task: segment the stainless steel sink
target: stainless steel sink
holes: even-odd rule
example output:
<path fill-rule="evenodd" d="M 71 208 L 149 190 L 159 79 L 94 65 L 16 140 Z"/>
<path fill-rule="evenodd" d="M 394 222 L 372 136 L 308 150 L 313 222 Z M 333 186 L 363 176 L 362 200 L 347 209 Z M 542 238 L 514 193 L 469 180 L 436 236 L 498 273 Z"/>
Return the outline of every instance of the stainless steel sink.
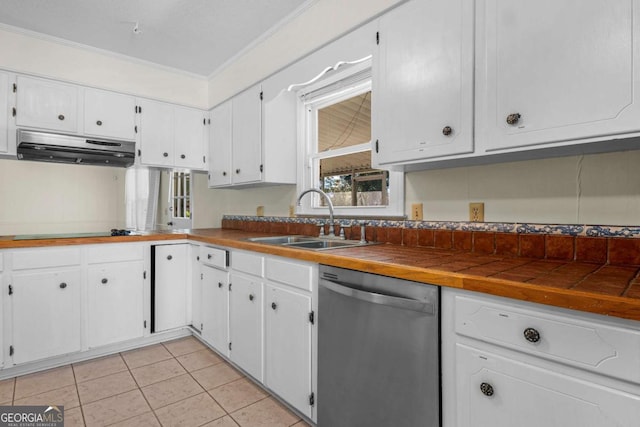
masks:
<path fill-rule="evenodd" d="M 276 245 L 282 245 L 300 242 L 313 241 L 318 239 L 307 236 L 292 235 L 288 236 L 262 237 L 250 238 L 246 240 L 253 242 Z"/>
<path fill-rule="evenodd" d="M 293 236 L 284 236 L 264 237 L 250 238 L 246 240 L 256 243 L 260 243 L 302 249 L 307 249 L 316 251 L 342 248 L 363 246 L 377 244 L 373 242 L 364 242 L 357 240 L 344 240 L 321 238 L 317 238 L 305 236 L 291 235 Z"/>

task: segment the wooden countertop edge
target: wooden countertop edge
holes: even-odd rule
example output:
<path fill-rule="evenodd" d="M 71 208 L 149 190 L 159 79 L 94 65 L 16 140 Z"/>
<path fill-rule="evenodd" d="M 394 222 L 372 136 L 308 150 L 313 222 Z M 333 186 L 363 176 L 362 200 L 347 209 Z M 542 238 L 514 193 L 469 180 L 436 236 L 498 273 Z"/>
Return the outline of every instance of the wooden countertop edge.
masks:
<path fill-rule="evenodd" d="M 246 241 L 247 236 L 266 236 L 270 234 L 219 230 L 214 230 L 207 232 L 160 232 L 134 236 L 96 237 L 69 239 L 13 240 L 13 236 L 0 236 L 0 249 L 80 245 L 80 244 L 125 243 L 147 241 L 189 240 L 237 249 L 257 252 L 378 274 L 408 280 L 471 291 L 569 309 L 633 320 L 640 321 L 640 299 L 629 298 L 553 287 L 478 276 L 474 276 L 390 262 L 363 259 L 349 256 L 350 248 L 327 251 L 312 251 L 268 245 Z"/>
<path fill-rule="evenodd" d="M 126 243 L 148 241 L 180 240 L 189 238 L 187 233 L 154 233 L 148 234 L 130 236 L 88 237 L 74 238 L 42 239 L 34 240 L 13 240 L 14 236 L 2 236 L 0 239 L 0 249 L 32 248 L 37 247 L 67 246 L 93 244 L 116 243 Z"/>

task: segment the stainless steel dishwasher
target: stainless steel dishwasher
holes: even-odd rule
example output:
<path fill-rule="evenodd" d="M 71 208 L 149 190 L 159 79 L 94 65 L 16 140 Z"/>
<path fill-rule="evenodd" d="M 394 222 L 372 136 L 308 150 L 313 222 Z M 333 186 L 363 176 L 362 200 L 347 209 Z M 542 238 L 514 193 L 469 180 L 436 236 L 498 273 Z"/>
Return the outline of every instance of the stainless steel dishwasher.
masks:
<path fill-rule="evenodd" d="M 320 276 L 318 318 L 318 427 L 440 427 L 440 384 L 439 287 L 323 265 L 319 268 Z"/>

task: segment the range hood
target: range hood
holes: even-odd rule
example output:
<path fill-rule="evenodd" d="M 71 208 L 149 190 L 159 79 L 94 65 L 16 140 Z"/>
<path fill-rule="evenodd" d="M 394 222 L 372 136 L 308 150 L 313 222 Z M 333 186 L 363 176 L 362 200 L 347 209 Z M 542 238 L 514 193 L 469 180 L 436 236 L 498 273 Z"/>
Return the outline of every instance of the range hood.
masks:
<path fill-rule="evenodd" d="M 120 141 L 92 138 L 24 130 L 18 130 L 17 139 L 17 158 L 23 160 L 28 160 L 74 164 L 98 165 L 102 166 L 127 167 L 134 164 L 135 156 L 135 141 Z"/>

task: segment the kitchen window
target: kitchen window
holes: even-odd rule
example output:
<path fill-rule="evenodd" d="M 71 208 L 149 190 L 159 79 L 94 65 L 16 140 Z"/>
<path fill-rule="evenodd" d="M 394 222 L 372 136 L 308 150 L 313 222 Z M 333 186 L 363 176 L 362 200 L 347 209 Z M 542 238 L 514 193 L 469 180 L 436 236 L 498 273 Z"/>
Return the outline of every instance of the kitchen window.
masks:
<path fill-rule="evenodd" d="M 312 187 L 321 189 L 331 198 L 336 214 L 347 216 L 403 216 L 404 177 L 402 173 L 373 168 L 371 161 L 371 100 L 372 92 L 370 59 L 326 78 L 321 82 L 304 88 L 299 93 L 303 108 L 304 145 L 300 156 L 305 162 L 300 175 L 298 192 Z M 313 193 L 313 197 L 304 198 L 299 213 L 326 215 L 325 200 Z"/>

